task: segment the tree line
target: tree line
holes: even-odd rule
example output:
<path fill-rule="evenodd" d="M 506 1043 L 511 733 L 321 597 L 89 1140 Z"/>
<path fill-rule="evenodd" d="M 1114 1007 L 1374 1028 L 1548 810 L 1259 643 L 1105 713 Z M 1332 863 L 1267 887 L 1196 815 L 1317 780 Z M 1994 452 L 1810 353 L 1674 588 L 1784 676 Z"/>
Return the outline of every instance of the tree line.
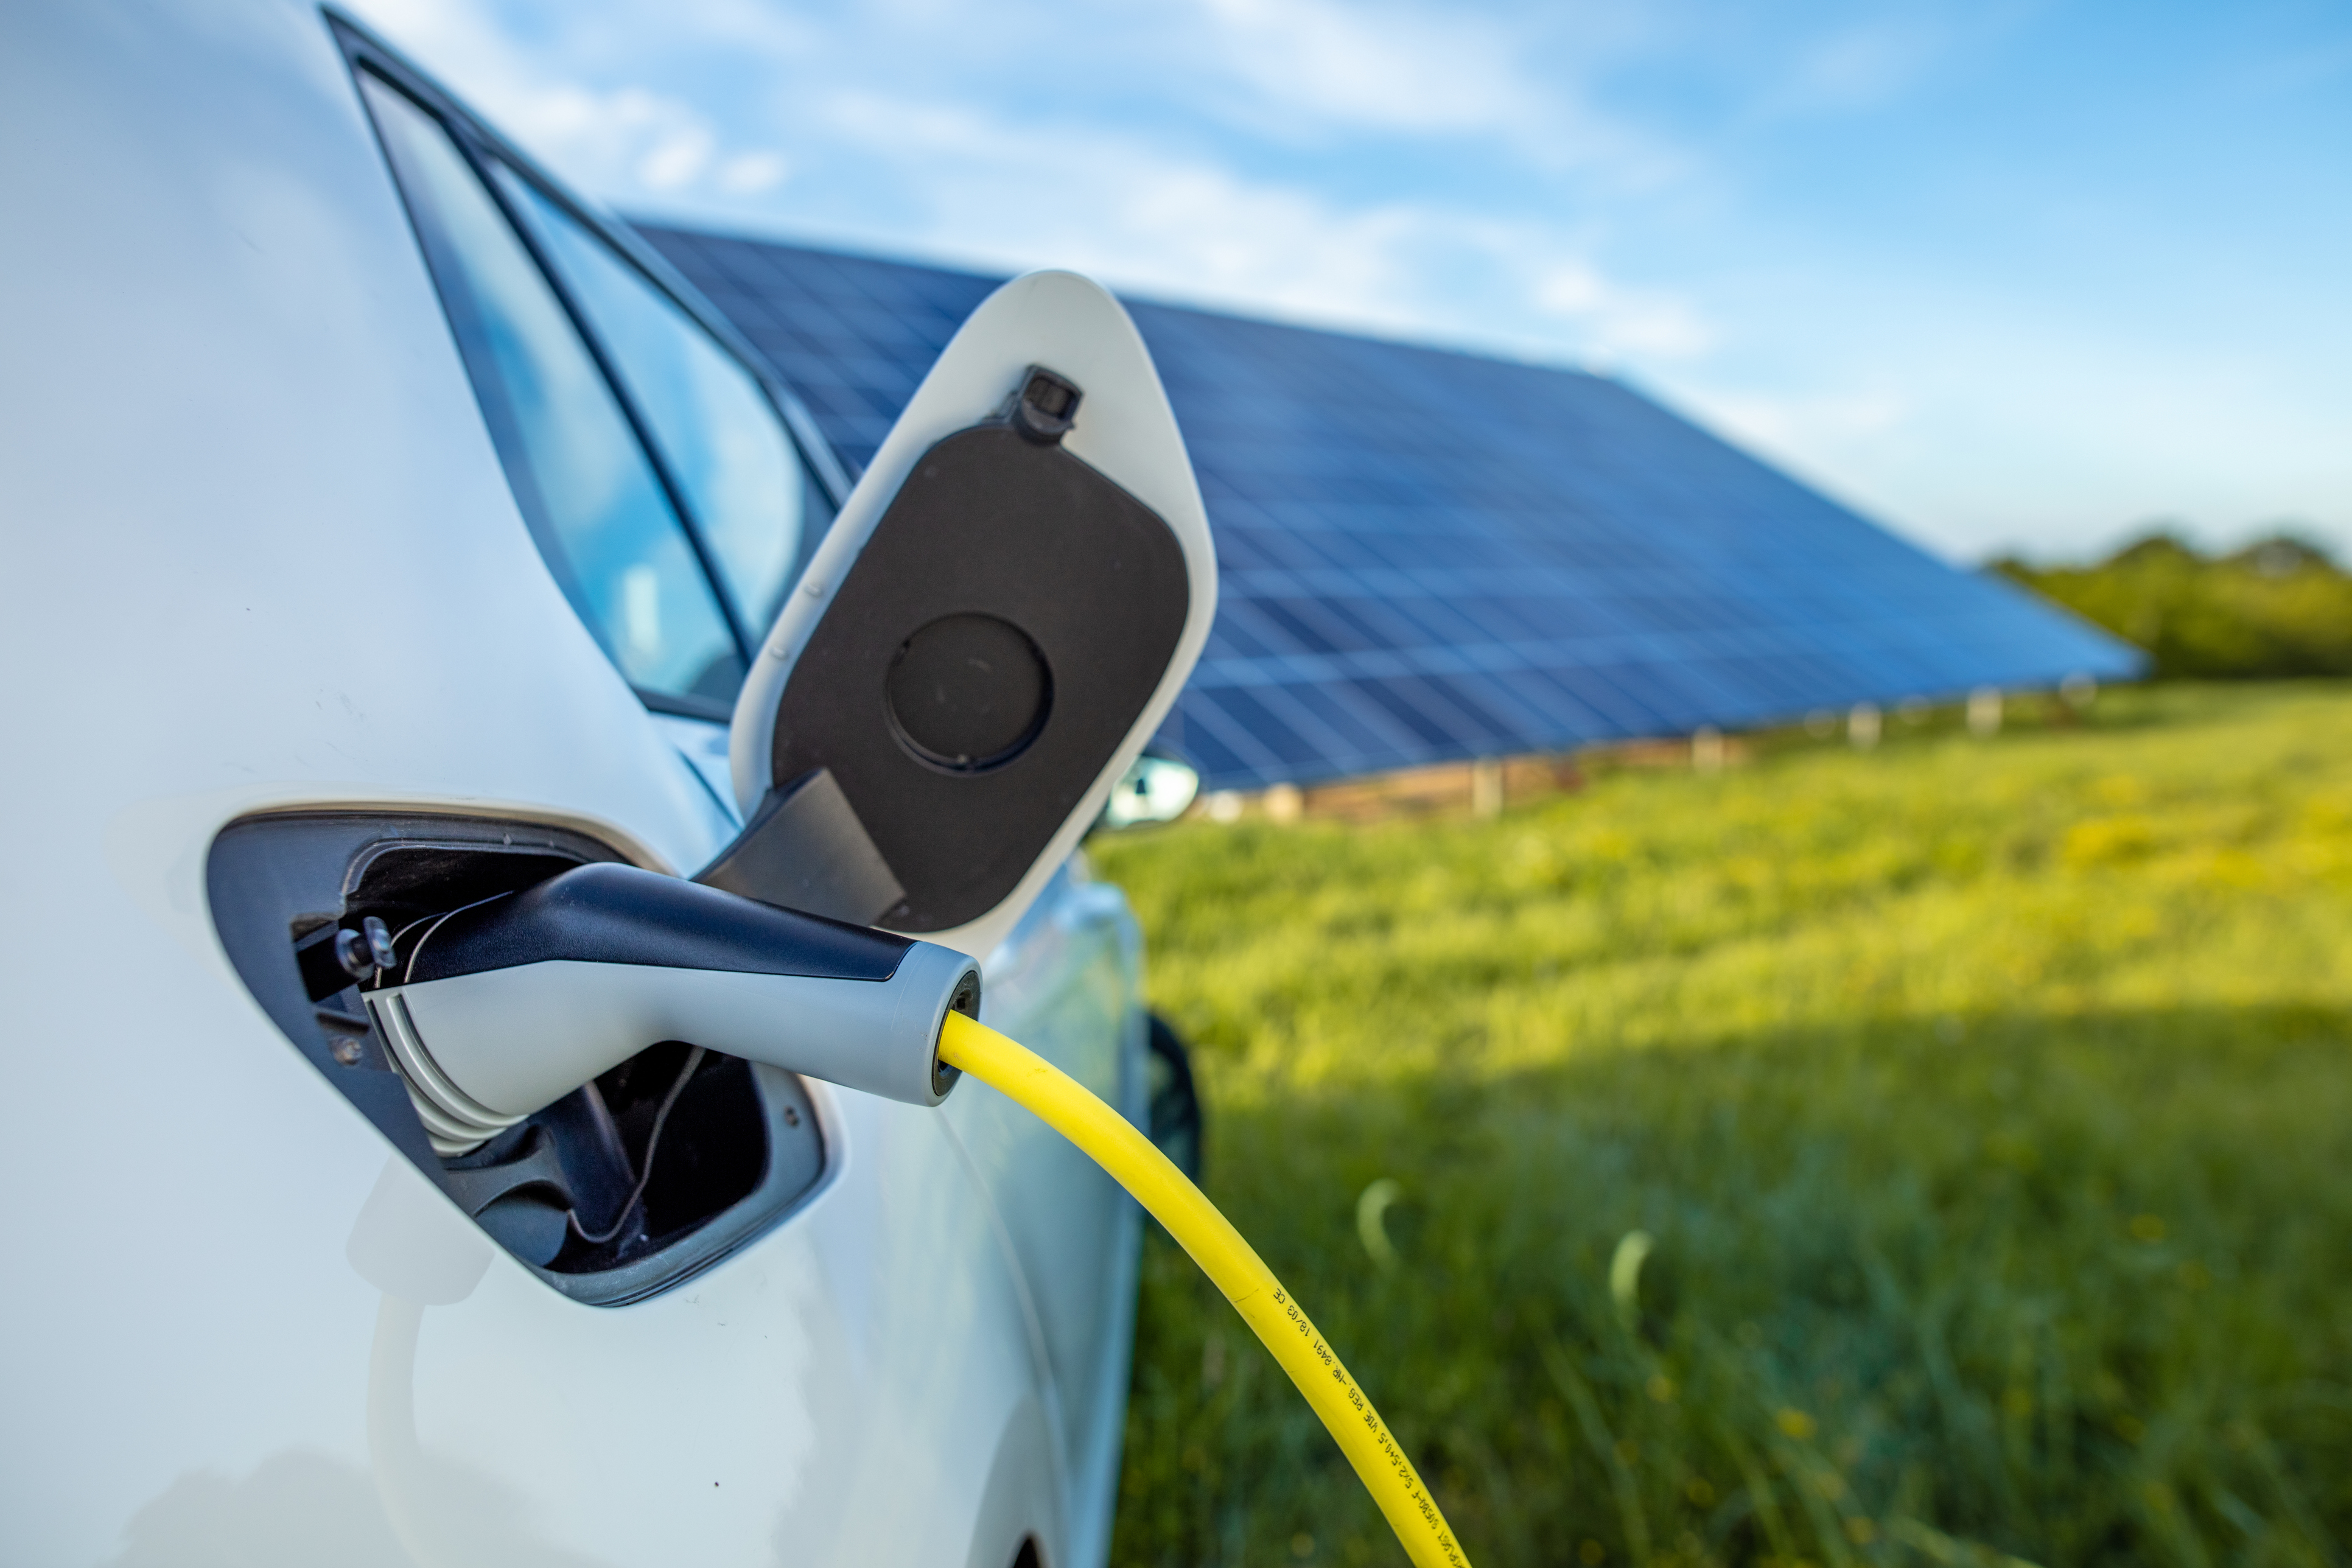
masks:
<path fill-rule="evenodd" d="M 2228 553 L 2204 554 L 2168 530 L 2158 530 L 2091 565 L 2036 566 L 2011 556 L 1994 560 L 1989 567 L 2141 647 L 2152 657 L 2155 679 L 2262 679 L 2352 675 L 2352 577 L 2320 545 L 2291 532 L 2275 532 Z"/>

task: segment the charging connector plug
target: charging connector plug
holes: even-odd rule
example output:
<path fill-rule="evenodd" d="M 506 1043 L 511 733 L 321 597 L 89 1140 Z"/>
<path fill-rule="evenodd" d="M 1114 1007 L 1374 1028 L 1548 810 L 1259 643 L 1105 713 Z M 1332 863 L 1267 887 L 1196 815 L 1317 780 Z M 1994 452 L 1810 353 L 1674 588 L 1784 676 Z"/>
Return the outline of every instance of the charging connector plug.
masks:
<path fill-rule="evenodd" d="M 944 947 L 799 913 L 635 868 L 604 863 L 578 868 L 518 894 L 457 910 L 425 927 L 400 964 L 395 981 L 365 995 L 437 1152 L 458 1155 L 654 1044 L 677 1040 L 920 1106 L 940 1104 L 958 1076 L 938 1059 L 940 1031 L 950 1011 L 978 1017 L 981 973 L 971 958 Z"/>

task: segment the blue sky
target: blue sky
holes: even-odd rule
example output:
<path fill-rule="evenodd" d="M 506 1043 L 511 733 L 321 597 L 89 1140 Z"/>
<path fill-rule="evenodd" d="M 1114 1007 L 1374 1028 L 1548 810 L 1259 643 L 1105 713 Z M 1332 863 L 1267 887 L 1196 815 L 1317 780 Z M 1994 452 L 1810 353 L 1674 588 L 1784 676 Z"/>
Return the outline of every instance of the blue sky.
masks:
<path fill-rule="evenodd" d="M 581 189 L 625 211 L 991 269 L 1072 265 L 1133 293 L 1608 369 L 1956 560 L 2008 549 L 2059 558 L 2102 549 L 2160 516 L 2216 544 L 2282 518 L 2352 548 L 2352 15 L 2344 4 L 1840 4 L 1343 5 L 1317 0 L 815 5 L 755 0 L 360 0 L 359 12 Z"/>

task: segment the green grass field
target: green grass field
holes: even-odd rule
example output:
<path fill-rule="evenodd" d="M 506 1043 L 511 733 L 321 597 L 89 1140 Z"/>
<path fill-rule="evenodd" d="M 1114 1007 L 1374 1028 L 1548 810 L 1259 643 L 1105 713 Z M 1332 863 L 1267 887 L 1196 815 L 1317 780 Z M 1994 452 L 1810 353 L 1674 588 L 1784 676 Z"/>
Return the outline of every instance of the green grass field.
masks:
<path fill-rule="evenodd" d="M 1152 999 L 1191 1037 L 1211 1119 L 1207 1188 L 1312 1312 L 1412 1452 L 1480 1568 L 1532 1563 L 2345 1563 L 2352 1533 L 2352 687 L 2282 685 L 2109 692 L 2080 724 L 2029 722 L 1979 742 L 1940 721 L 1890 731 L 1874 753 L 1785 736 L 1727 773 L 1601 773 L 1589 789 L 1475 822 L 1177 827 L 1097 841 L 1097 873 L 1128 888 L 1152 941 Z M 1149 1247 L 1115 1563 L 1139 1566 L 1402 1563 L 1402 1552 L 1300 1399 L 1181 1253 L 1156 1236 Z M 1396 1194 L 1378 1227 L 1359 1225 L 1368 1187 Z"/>

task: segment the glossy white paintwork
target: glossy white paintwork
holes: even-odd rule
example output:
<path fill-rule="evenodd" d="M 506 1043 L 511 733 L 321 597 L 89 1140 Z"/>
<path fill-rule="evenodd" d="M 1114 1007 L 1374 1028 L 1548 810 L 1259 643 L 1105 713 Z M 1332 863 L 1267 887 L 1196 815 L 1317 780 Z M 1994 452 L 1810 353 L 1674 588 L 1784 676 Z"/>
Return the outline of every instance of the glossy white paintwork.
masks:
<path fill-rule="evenodd" d="M 251 1000 L 224 956 L 205 906 L 204 859 L 214 833 L 240 814 L 276 807 L 412 805 L 577 826 L 655 868 L 694 868 L 733 832 L 733 815 L 608 666 L 545 572 L 520 520 L 345 67 L 317 12 L 282 0 L 215 0 L 203 6 L 88 0 L 8 9 L 0 34 L 0 541 L 8 862 L 0 890 L 0 1058 L 13 1112 L 0 1147 L 0 1559 L 11 1563 L 1004 1564 L 1029 1533 L 1055 1565 L 1101 1561 L 1133 1279 L 1134 1217 L 1009 1108 L 966 1089 L 940 1114 L 813 1085 L 835 1163 L 819 1194 L 759 1243 L 676 1290 L 622 1310 L 572 1303 L 488 1242 L 306 1064 Z M 1133 928 L 1109 891 L 1075 887 L 1039 906 L 1045 947 L 1009 946 L 990 1013 L 1106 1088 L 1133 1087 Z"/>

